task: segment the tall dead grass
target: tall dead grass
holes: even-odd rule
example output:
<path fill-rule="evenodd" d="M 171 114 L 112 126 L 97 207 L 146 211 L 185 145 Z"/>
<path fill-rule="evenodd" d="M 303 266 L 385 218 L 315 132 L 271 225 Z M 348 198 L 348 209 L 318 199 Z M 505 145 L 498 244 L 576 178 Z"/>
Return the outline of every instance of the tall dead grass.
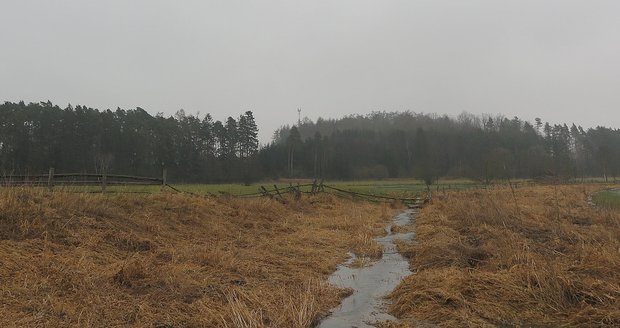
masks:
<path fill-rule="evenodd" d="M 114 326 L 159 327 L 309 327 L 338 302 L 345 292 L 325 283 L 325 279 L 345 257 L 348 249 L 360 254 L 374 254 L 376 246 L 369 242 L 367 236 L 380 235 L 391 211 L 388 207 L 340 200 L 324 195 L 284 205 L 265 199 L 235 199 L 203 198 L 173 194 L 137 195 L 111 195 L 56 193 L 13 189 L 0 191 L 0 327 L 110 327 Z"/>
<path fill-rule="evenodd" d="M 400 249 L 409 256 L 415 274 L 405 279 L 390 296 L 393 301 L 391 311 L 411 326 L 431 323 L 447 326 L 620 326 L 620 222 L 618 212 L 589 207 L 586 196 L 597 187 L 581 186 L 538 186 L 518 189 L 514 195 L 510 188 L 497 187 L 488 191 L 476 190 L 436 195 L 432 204 L 422 210 L 416 221 L 417 239 L 415 244 L 399 244 Z"/>

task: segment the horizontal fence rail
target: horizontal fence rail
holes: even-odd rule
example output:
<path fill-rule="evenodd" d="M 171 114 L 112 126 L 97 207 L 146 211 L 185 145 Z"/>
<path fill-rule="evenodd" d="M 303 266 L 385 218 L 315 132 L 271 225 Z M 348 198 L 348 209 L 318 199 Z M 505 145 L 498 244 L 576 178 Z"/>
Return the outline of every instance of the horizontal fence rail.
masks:
<path fill-rule="evenodd" d="M 279 186 L 275 184 L 271 187 L 261 186 L 254 192 L 236 194 L 224 191 L 210 192 L 201 193 L 182 190 L 167 183 L 166 169 L 163 169 L 161 178 L 117 174 L 95 173 L 55 173 L 53 168 L 50 168 L 48 174 L 20 175 L 0 175 L 0 187 L 8 187 L 19 186 L 48 188 L 51 192 L 55 186 L 99 186 L 100 190 L 96 188 L 84 190 L 72 191 L 64 189 L 63 191 L 95 193 L 100 192 L 123 193 L 152 193 L 157 189 L 147 188 L 143 190 L 129 188 L 106 190 L 107 186 L 160 186 L 159 191 L 171 190 L 175 192 L 203 197 L 229 197 L 244 198 L 265 197 L 285 204 L 292 198 L 283 196 L 288 195 L 295 199 L 300 199 L 303 194 L 315 194 L 324 193 L 346 198 L 376 202 L 400 202 L 412 207 L 431 201 L 434 188 L 437 192 L 444 191 L 481 188 L 486 189 L 493 185 L 481 183 L 469 183 L 465 185 L 453 184 L 438 184 L 432 187 L 428 186 L 411 194 L 412 191 L 405 193 L 375 193 L 352 190 L 339 186 L 326 184 L 321 180 L 315 179 L 312 183 L 298 184 L 289 183 L 289 186 Z M 512 181 L 508 180 L 508 184 L 513 191 L 519 187 L 542 183 L 534 181 Z M 559 182 L 553 180 L 554 184 Z"/>
<path fill-rule="evenodd" d="M 139 186 L 158 185 L 164 187 L 166 184 L 166 171 L 164 168 L 162 177 L 160 178 L 126 175 L 99 173 L 55 173 L 52 167 L 47 175 L 42 174 L 34 175 L 6 175 L 0 176 L 0 186 L 19 186 L 46 187 L 51 190 L 56 186 L 101 186 L 101 190 L 105 192 L 107 186 Z"/>
<path fill-rule="evenodd" d="M 397 201 L 406 205 L 410 208 L 418 208 L 430 201 L 433 196 L 430 191 L 425 195 L 407 198 L 356 192 L 354 191 L 337 188 L 315 180 L 312 184 L 301 184 L 285 186 L 281 186 L 273 185 L 272 189 L 261 185 L 258 192 L 241 194 L 233 194 L 221 192 L 219 196 L 240 198 L 253 198 L 266 197 L 286 205 L 290 200 L 283 196 L 288 194 L 297 200 L 301 199 L 302 194 L 306 194 L 315 195 L 320 193 L 331 194 L 338 197 L 342 197 L 373 202 L 392 202 Z M 166 183 L 166 187 L 176 192 L 201 197 L 218 197 L 212 193 L 203 194 L 180 190 Z"/>

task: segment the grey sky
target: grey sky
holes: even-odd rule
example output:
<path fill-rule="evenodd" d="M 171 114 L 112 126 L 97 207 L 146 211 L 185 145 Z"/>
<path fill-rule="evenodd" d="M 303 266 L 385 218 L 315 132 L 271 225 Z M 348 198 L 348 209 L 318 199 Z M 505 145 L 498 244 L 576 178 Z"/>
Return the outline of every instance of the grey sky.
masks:
<path fill-rule="evenodd" d="M 585 127 L 600 125 L 620 127 L 620 19 L 620 1 L 438 1 L 320 0 L 304 1 L 155 1 L 151 0 L 61 1 L 0 0 L 0 101 L 32 101 L 49 100 L 60 105 L 83 104 L 101 109 L 142 107 L 152 113 L 171 114 L 181 108 L 190 113 L 211 113 L 217 119 L 235 116 L 249 109 L 254 112 L 261 130 L 261 141 L 266 143 L 277 126 L 297 121 L 296 107 L 303 107 L 302 115 L 313 119 L 382 110 L 407 110 L 455 115 L 461 112 L 502 114 L 531 120 L 537 116 L 552 122 L 580 123 Z"/>

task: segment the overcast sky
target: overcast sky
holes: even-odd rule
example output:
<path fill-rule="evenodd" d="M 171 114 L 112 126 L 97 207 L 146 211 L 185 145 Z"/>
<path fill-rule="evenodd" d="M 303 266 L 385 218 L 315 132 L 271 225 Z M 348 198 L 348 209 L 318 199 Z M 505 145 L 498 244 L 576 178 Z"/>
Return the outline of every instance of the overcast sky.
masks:
<path fill-rule="evenodd" d="M 620 1 L 496 1 L 333 0 L 287 1 L 159 1 L 149 0 L 63 1 L 0 0 L 0 101 L 51 101 L 61 106 L 82 104 L 101 109 L 142 107 L 151 113 L 172 114 L 181 108 L 190 113 L 210 113 L 220 121 L 252 109 L 259 125 L 261 142 L 267 142 L 278 125 L 296 123 L 298 106 L 311 119 L 380 110 L 393 111 L 398 110 L 455 115 L 461 112 L 501 114 L 532 120 L 536 117 L 555 123 L 575 122 L 586 127 L 602 125 L 620 128 Z"/>

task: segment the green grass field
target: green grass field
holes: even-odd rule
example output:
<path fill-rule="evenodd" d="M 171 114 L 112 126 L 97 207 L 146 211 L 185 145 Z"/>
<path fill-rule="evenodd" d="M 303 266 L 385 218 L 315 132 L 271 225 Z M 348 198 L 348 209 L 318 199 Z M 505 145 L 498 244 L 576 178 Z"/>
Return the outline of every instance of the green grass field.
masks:
<path fill-rule="evenodd" d="M 607 208 L 620 209 L 620 189 L 613 189 L 611 190 L 607 190 L 596 193 L 593 196 L 593 201 L 599 206 Z"/>
<path fill-rule="evenodd" d="M 349 191 L 377 195 L 399 197 L 413 197 L 425 192 L 427 188 L 422 181 L 411 179 L 388 179 L 384 180 L 348 181 L 324 181 L 326 185 Z M 189 192 L 201 195 L 220 195 L 224 194 L 237 195 L 251 194 L 260 192 L 260 187 L 264 186 L 267 190 L 273 190 L 275 185 L 281 189 L 291 186 L 311 184 L 312 180 L 305 179 L 289 180 L 260 182 L 247 185 L 239 183 L 217 184 L 179 184 L 171 183 L 170 185 L 181 192 Z M 464 179 L 442 179 L 431 186 L 431 191 L 458 190 L 476 188 L 485 188 L 486 185 L 476 181 Z M 106 191 L 113 192 L 142 193 L 156 193 L 162 190 L 161 186 L 153 185 L 116 186 L 112 185 L 107 187 Z M 72 192 L 101 192 L 101 186 L 59 186 L 54 186 L 54 190 Z M 600 202 L 606 206 L 613 206 L 620 194 L 612 192 L 602 192 L 595 195 L 595 201 Z M 529 183 L 525 180 L 513 180 L 512 183 Z M 311 186 L 302 187 L 302 191 L 310 191 Z M 506 184 L 506 182 L 494 182 L 498 184 Z M 170 187 L 163 190 L 173 191 Z M 593 184 L 594 181 L 587 181 Z M 604 181 L 595 181 L 599 183 Z"/>
<path fill-rule="evenodd" d="M 348 181 L 327 181 L 323 184 L 350 191 L 378 195 L 408 197 L 413 196 L 426 191 L 426 187 L 421 180 L 400 179 L 388 180 Z M 311 184 L 312 180 L 290 180 L 292 181 L 260 182 L 248 185 L 231 183 L 227 184 L 169 184 L 174 188 L 184 192 L 189 192 L 197 194 L 213 194 L 218 195 L 222 194 L 241 195 L 259 192 L 262 185 L 269 190 L 273 190 L 275 185 L 282 189 L 291 186 Z M 442 180 L 430 187 L 433 191 L 440 190 L 438 191 L 483 187 L 485 185 L 469 180 Z M 122 192 L 151 193 L 158 192 L 162 189 L 161 186 L 151 185 L 149 186 L 108 186 L 106 190 L 112 192 Z M 55 186 L 53 190 L 73 192 L 96 192 L 101 191 L 101 187 L 97 186 Z M 305 191 L 310 191 L 311 186 L 301 187 Z M 169 191 L 172 189 L 164 188 Z"/>

